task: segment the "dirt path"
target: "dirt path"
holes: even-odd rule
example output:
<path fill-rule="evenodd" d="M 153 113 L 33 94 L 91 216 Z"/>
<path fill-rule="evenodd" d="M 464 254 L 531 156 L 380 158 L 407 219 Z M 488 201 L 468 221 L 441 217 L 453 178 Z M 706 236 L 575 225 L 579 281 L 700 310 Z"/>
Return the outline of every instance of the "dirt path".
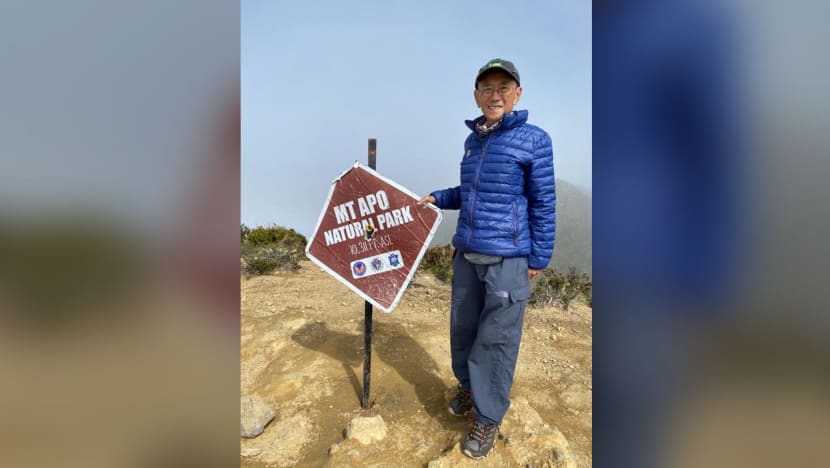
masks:
<path fill-rule="evenodd" d="M 241 393 L 258 393 L 277 410 L 277 416 L 258 438 L 240 440 L 243 451 L 242 466 L 311 466 L 334 465 L 328 449 L 343 440 L 343 430 L 354 416 L 381 414 L 389 428 L 389 437 L 360 453 L 358 466 L 424 466 L 444 453 L 470 425 L 467 419 L 453 417 L 446 412 L 447 390 L 456 385 L 451 369 L 448 332 L 450 288 L 428 274 L 417 274 L 400 303 L 390 315 L 375 310 L 371 391 L 372 409 L 364 412 L 359 409 L 362 392 L 363 300 L 309 262 L 302 262 L 299 273 L 283 273 L 242 279 L 241 356 Z M 558 429 L 566 437 L 575 466 L 591 467 L 591 308 L 577 303 L 566 312 L 558 308 L 528 309 L 511 400 L 526 402 L 546 424 Z"/>

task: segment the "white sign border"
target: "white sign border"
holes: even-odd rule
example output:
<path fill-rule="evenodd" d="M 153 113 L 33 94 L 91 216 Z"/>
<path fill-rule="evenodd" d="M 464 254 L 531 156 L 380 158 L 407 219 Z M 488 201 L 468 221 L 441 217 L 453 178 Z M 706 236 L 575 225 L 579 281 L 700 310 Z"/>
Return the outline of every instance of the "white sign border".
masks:
<path fill-rule="evenodd" d="M 335 188 L 336 183 L 349 172 L 357 168 L 364 170 L 377 177 L 386 183 L 417 200 L 420 199 L 417 195 L 399 184 L 385 177 L 369 167 L 356 161 L 354 165 L 342 173 L 333 181 L 312 235 L 307 245 L 305 252 L 307 258 L 337 279 L 358 295 L 385 313 L 390 313 L 396 307 L 414 276 L 422 258 L 442 221 L 442 211 L 430 203 L 423 205 L 436 212 L 437 216 L 436 220 L 428 234 L 424 243 L 411 267 L 408 275 L 405 279 L 398 293 L 392 302 L 388 309 L 377 302 L 314 256 L 310 252 L 312 242 L 317 236 L 321 223 L 324 218 Z"/>

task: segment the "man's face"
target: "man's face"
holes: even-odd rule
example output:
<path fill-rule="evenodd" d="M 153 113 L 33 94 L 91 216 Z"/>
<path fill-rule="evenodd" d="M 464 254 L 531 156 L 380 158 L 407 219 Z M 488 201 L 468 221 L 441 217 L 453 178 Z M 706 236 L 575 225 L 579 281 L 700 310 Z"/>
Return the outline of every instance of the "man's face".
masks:
<path fill-rule="evenodd" d="M 504 114 L 512 111 L 514 106 L 519 102 L 522 90 L 512 78 L 507 73 L 500 71 L 494 71 L 486 74 L 478 83 L 474 93 L 474 97 L 478 106 L 482 111 L 488 123 L 492 123 L 501 119 Z"/>

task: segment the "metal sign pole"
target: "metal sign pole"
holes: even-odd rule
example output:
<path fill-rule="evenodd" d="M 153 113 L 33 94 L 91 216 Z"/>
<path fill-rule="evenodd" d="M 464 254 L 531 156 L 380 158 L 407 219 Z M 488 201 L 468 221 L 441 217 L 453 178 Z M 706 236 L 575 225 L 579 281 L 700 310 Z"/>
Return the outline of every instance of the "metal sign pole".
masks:
<path fill-rule="evenodd" d="M 364 354 L 363 377 L 363 388 L 362 409 L 369 409 L 370 375 L 371 377 L 371 353 L 372 331 L 372 320 L 373 306 L 369 301 L 365 301 L 364 310 Z M 371 169 L 376 170 L 376 139 L 371 137 L 368 141 L 368 164 Z"/>

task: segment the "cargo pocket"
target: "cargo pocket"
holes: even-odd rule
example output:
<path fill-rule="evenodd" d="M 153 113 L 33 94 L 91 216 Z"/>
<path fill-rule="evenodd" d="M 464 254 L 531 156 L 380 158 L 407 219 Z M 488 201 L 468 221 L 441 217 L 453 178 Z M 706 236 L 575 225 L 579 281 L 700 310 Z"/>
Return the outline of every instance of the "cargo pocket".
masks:
<path fill-rule="evenodd" d="M 521 336 L 524 311 L 525 311 L 527 301 L 530 296 L 530 291 L 528 286 L 518 286 L 506 292 L 508 297 L 501 299 L 501 309 L 497 313 L 493 315 L 493 319 L 499 326 L 499 336 L 503 343 L 510 343 L 517 346 Z"/>
<path fill-rule="evenodd" d="M 510 291 L 509 296 L 510 294 L 510 299 L 511 303 L 516 303 L 526 301 L 531 297 L 530 290 L 529 286 L 521 286 Z"/>

